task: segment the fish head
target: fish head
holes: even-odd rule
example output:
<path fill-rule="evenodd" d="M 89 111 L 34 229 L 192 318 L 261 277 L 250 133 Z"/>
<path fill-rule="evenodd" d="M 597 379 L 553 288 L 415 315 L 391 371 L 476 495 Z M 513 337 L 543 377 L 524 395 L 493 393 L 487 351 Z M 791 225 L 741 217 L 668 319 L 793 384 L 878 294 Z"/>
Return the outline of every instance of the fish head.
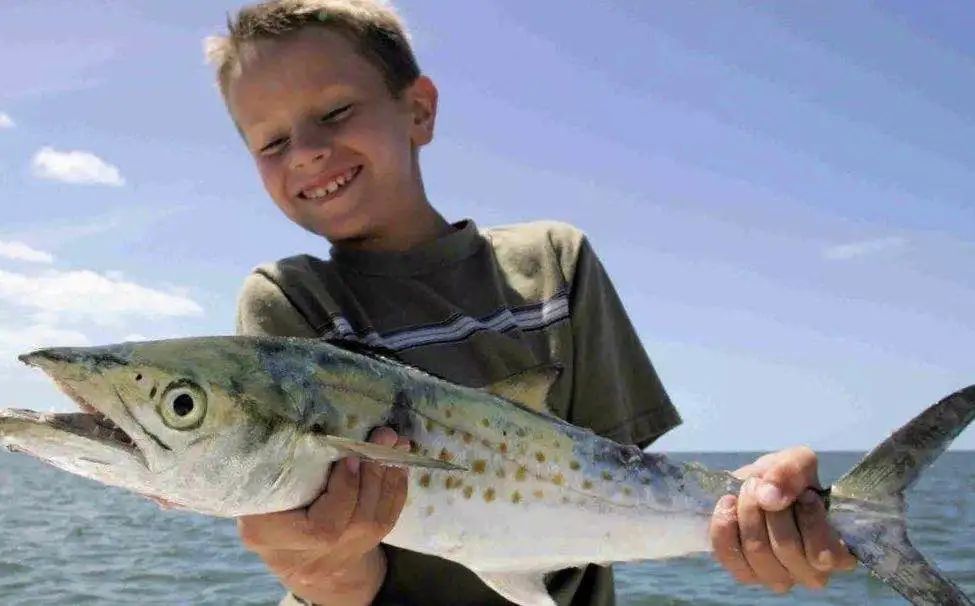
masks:
<path fill-rule="evenodd" d="M 47 373 L 61 390 L 78 404 L 82 412 L 70 414 L 74 422 L 66 424 L 67 415 L 48 415 L 44 440 L 20 439 L 15 447 L 52 463 L 52 445 L 62 463 L 79 454 L 78 442 L 84 442 L 85 458 L 99 461 L 95 468 L 78 468 L 77 459 L 69 471 L 165 501 L 179 507 L 212 515 L 233 516 L 289 509 L 308 502 L 321 490 L 333 452 L 318 450 L 299 422 L 307 414 L 282 385 L 280 374 L 266 372 L 266 355 L 248 341 L 227 336 L 125 343 L 96 347 L 43 349 L 21 356 L 22 361 Z M 0 430 L 9 444 L 12 432 Z"/>

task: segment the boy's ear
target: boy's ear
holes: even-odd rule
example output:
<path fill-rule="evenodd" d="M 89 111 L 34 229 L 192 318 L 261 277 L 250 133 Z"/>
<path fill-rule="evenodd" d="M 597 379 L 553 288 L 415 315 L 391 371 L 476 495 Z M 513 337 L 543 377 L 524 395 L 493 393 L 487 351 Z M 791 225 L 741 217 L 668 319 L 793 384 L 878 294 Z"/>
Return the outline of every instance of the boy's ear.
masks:
<path fill-rule="evenodd" d="M 407 96 L 412 119 L 411 130 L 411 138 L 414 144 L 419 147 L 432 141 L 437 110 L 438 92 L 437 88 L 429 77 L 421 75 L 404 91 Z"/>

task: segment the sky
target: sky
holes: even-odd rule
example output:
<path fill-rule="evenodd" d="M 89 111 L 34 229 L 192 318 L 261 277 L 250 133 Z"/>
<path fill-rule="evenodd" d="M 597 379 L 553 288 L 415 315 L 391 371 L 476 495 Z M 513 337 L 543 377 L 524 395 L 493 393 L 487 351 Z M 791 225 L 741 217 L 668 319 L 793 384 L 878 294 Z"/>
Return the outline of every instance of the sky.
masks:
<path fill-rule="evenodd" d="M 450 221 L 472 217 L 481 227 L 550 218 L 569 222 L 587 232 L 685 423 L 656 442 L 655 451 L 771 450 L 804 443 L 818 450 L 869 449 L 929 404 L 975 381 L 975 94 L 975 12 L 964 3 L 864 2 L 821 3 L 667 2 L 516 0 L 445 2 L 401 0 L 396 4 L 410 29 L 419 62 L 441 91 L 436 136 L 420 157 L 429 198 Z M 36 0 L 0 3 L 0 405 L 62 411 L 73 407 L 40 373 L 18 364 L 16 355 L 40 346 L 86 344 L 233 332 L 235 301 L 242 280 L 255 265 L 293 254 L 328 255 L 328 244 L 290 224 L 268 198 L 221 102 L 201 48 L 240 3 L 221 0 Z M 958 438 L 956 448 L 975 449 L 975 428 Z"/>

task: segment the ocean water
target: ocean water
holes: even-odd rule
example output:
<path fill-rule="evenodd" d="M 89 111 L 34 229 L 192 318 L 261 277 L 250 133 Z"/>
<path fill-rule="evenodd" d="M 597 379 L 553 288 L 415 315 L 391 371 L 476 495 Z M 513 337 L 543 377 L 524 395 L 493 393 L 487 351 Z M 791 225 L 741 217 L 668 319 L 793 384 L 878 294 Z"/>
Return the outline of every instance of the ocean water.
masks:
<path fill-rule="evenodd" d="M 240 547 L 233 522 L 164 510 L 139 497 L 55 470 L 23 455 L 0 453 L 0 605 L 97 604 L 275 605 L 282 591 L 257 558 Z M 835 578 L 822 593 L 799 589 L 783 598 L 759 589 L 738 585 L 705 555 L 689 558 L 618 566 L 618 603 L 624 606 L 654 605 L 903 604 L 907 602 L 860 570 Z M 919 481 L 909 496 L 909 527 L 914 544 L 970 594 L 975 596 L 975 452 L 951 452 L 942 457 Z M 696 460 L 715 468 L 733 469 L 757 457 L 754 453 L 713 454 L 675 454 L 678 459 Z M 823 482 L 836 478 L 858 460 L 858 453 L 827 453 L 822 456 Z"/>

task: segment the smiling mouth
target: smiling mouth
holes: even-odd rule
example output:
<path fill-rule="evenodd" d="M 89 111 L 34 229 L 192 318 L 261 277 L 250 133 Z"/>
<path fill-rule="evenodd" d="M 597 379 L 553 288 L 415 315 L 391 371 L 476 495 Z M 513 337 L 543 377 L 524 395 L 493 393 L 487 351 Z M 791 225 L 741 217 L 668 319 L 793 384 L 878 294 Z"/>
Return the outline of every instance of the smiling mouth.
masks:
<path fill-rule="evenodd" d="M 360 173 L 363 167 L 361 165 L 350 169 L 341 174 L 322 186 L 310 187 L 299 192 L 296 197 L 305 200 L 319 201 L 334 198 L 352 183 Z"/>

